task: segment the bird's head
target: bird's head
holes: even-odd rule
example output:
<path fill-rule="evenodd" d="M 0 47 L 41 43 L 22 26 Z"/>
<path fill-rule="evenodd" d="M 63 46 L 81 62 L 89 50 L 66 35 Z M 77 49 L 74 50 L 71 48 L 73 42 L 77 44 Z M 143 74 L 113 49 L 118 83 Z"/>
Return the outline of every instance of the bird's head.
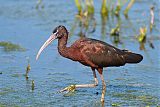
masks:
<path fill-rule="evenodd" d="M 66 27 L 61 25 L 57 27 L 53 30 L 52 35 L 55 35 L 56 38 L 54 39 L 61 39 L 64 35 L 68 35 L 68 32 L 66 28 L 64 28 Z"/>
<path fill-rule="evenodd" d="M 57 27 L 53 30 L 53 31 L 51 35 L 48 39 L 42 46 L 39 51 L 36 57 L 36 59 L 37 61 L 41 53 L 53 40 L 57 39 L 61 39 L 63 36 L 68 35 L 68 32 L 66 28 L 64 28 L 66 27 L 61 25 Z"/>

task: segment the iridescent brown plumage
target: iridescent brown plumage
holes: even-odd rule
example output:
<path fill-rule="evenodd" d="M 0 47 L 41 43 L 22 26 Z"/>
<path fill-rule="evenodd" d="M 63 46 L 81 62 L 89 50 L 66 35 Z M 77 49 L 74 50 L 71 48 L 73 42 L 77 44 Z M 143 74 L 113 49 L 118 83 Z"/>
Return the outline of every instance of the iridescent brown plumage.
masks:
<path fill-rule="evenodd" d="M 106 85 L 102 74 L 103 70 L 103 67 L 122 66 L 126 64 L 127 63 L 138 63 L 143 59 L 142 55 L 130 52 L 130 51 L 125 50 L 121 50 L 104 42 L 95 39 L 87 38 L 81 38 L 73 43 L 70 47 L 67 47 L 68 33 L 67 29 L 63 26 L 60 26 L 56 27 L 49 39 L 46 41 L 39 51 L 36 58 L 37 59 L 44 48 L 48 46 L 54 39 L 58 39 L 58 52 L 59 52 L 61 56 L 68 58 L 74 61 L 77 61 L 86 66 L 92 67 L 91 68 L 93 72 L 95 83 L 93 84 L 85 84 L 77 85 L 73 86 L 76 88 L 89 87 L 94 87 L 98 85 L 98 81 L 97 79 L 95 70 L 97 70 L 99 73 L 103 84 L 102 91 L 101 101 L 104 102 L 104 98 L 106 89 Z M 67 90 L 66 88 L 62 90 L 60 91 L 63 91 Z"/>

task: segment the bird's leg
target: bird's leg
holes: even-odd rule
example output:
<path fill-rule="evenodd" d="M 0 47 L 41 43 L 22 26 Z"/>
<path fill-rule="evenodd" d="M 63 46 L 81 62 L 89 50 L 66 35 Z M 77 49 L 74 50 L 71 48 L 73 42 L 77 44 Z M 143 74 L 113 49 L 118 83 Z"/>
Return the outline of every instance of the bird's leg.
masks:
<path fill-rule="evenodd" d="M 91 68 L 93 72 L 94 79 L 95 83 L 93 84 L 85 84 L 75 85 L 71 85 L 59 91 L 60 92 L 69 91 L 67 92 L 72 92 L 77 88 L 89 88 L 96 87 L 98 84 L 98 80 L 96 75 L 95 68 L 92 68 L 91 66 Z"/>
<path fill-rule="evenodd" d="M 100 77 L 102 81 L 102 91 L 101 102 L 103 103 L 105 98 L 106 88 L 106 84 L 104 78 L 102 74 L 103 70 L 103 68 L 99 68 L 97 69 L 100 75 Z"/>
<path fill-rule="evenodd" d="M 93 72 L 94 79 L 95 83 L 95 86 L 98 86 L 98 80 L 96 75 L 95 68 L 91 67 L 91 68 Z"/>
<path fill-rule="evenodd" d="M 90 88 L 98 86 L 98 80 L 96 75 L 95 68 L 91 67 L 92 71 L 93 71 L 94 81 L 96 83 L 92 84 L 84 84 L 76 85 L 75 84 L 76 88 L 88 88 L 92 87 Z"/>

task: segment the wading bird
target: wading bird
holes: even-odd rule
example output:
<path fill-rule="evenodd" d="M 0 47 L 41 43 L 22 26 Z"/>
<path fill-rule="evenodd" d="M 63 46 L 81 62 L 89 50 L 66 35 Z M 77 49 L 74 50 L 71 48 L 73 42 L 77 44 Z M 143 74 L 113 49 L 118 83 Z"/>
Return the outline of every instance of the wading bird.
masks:
<path fill-rule="evenodd" d="M 42 51 L 50 44 L 53 40 L 58 39 L 58 51 L 62 57 L 68 58 L 74 61 L 77 61 L 86 66 L 88 66 L 92 68 L 95 83 L 93 84 L 87 84 L 75 85 L 71 85 L 71 87 L 64 88 L 64 89 L 60 91 L 68 91 L 72 89 L 72 88 L 76 89 L 76 88 L 95 87 L 98 85 L 98 82 L 95 70 L 97 70 L 99 74 L 102 81 L 102 89 L 101 102 L 104 102 L 104 99 L 106 90 L 106 86 L 104 78 L 102 74 L 103 70 L 104 67 L 121 66 L 125 65 L 127 63 L 138 63 L 143 60 L 143 56 L 139 54 L 133 53 L 127 50 L 121 50 L 117 48 L 102 41 L 94 39 L 88 38 L 83 37 L 76 41 L 69 47 L 67 47 L 68 33 L 67 29 L 63 26 L 59 26 L 54 29 L 52 34 L 49 38 L 43 45 L 40 49 L 36 57 L 36 61 L 37 60 Z"/>

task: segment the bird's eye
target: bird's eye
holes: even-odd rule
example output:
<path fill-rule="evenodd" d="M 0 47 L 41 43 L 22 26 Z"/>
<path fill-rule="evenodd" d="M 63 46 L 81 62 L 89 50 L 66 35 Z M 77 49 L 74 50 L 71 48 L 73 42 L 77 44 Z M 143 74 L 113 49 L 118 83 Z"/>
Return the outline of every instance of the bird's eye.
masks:
<path fill-rule="evenodd" d="M 53 34 L 54 34 L 58 31 L 57 30 L 58 29 L 53 30 Z"/>

